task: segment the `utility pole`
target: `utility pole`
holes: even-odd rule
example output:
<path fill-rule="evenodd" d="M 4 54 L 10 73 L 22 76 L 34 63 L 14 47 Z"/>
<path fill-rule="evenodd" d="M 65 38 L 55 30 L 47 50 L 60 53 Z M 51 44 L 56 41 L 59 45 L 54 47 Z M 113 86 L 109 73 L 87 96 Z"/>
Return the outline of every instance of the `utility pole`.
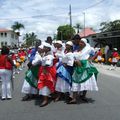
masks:
<path fill-rule="evenodd" d="M 70 36 L 72 39 L 72 18 L 71 7 L 71 3 L 69 6 L 69 11 L 70 23 Z"/>

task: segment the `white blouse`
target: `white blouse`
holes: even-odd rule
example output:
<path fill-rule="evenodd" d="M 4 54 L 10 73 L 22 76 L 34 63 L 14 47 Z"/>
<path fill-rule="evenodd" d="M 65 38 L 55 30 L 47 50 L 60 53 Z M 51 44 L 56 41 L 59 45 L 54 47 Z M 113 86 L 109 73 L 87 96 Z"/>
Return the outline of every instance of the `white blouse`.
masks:
<path fill-rule="evenodd" d="M 65 56 L 62 57 L 62 62 L 67 64 L 69 66 L 73 66 L 74 62 L 74 54 L 71 52 L 68 53 L 63 55 Z"/>
<path fill-rule="evenodd" d="M 79 52 L 74 52 L 74 56 L 75 60 L 87 60 L 90 56 L 90 54 L 91 48 L 89 44 L 86 44 L 85 48 L 82 48 L 84 49 Z"/>
<path fill-rule="evenodd" d="M 36 54 L 32 62 L 32 64 L 33 66 L 38 64 L 42 61 L 42 57 L 41 56 L 37 51 Z"/>
<path fill-rule="evenodd" d="M 53 66 L 53 62 L 54 56 L 52 55 L 47 55 L 43 57 L 42 60 L 42 66 L 49 66 L 49 67 Z"/>

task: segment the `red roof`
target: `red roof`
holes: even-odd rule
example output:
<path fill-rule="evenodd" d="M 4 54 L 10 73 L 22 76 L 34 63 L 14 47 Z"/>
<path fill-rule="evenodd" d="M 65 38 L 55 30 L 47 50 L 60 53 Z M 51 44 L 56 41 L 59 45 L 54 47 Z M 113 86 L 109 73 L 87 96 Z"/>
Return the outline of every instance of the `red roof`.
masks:
<path fill-rule="evenodd" d="M 0 28 L 0 32 L 8 32 L 13 30 L 4 29 Z"/>
<path fill-rule="evenodd" d="M 84 29 L 79 33 L 80 37 L 86 37 L 93 34 L 96 34 L 96 32 L 95 32 L 90 28 L 86 28 Z"/>

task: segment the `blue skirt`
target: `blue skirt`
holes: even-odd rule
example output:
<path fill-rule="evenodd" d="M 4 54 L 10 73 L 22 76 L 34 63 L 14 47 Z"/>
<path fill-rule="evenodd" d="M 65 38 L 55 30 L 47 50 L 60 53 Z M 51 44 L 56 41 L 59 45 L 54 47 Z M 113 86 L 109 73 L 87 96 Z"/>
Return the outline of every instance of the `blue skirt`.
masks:
<path fill-rule="evenodd" d="M 69 66 L 60 65 L 57 69 L 57 77 L 59 77 L 66 81 L 69 85 L 70 84 L 71 87 L 72 85 L 72 79 L 73 67 Z"/>

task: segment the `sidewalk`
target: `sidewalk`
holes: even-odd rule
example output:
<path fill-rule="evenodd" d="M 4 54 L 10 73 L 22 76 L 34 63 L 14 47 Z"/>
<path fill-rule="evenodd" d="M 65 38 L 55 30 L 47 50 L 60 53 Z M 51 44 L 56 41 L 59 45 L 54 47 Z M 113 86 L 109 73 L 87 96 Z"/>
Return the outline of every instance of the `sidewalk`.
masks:
<path fill-rule="evenodd" d="M 96 63 L 94 63 L 94 64 L 100 73 L 105 74 L 111 76 L 117 77 L 120 78 L 120 67 L 118 67 L 114 70 L 109 70 L 110 66 L 111 65 L 100 65 Z"/>

